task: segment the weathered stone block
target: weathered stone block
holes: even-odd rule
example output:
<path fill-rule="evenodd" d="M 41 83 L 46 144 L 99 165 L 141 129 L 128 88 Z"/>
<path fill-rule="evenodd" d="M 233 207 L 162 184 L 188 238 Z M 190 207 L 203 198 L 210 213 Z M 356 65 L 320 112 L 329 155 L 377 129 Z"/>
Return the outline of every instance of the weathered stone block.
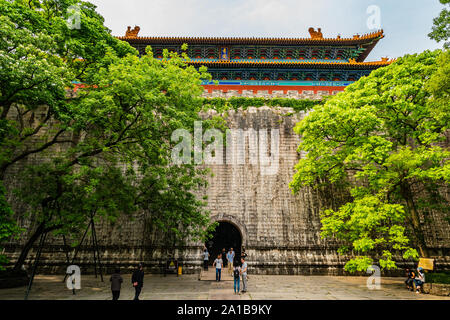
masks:
<path fill-rule="evenodd" d="M 242 145 L 236 145 L 242 151 L 237 158 L 244 162 L 209 166 L 214 176 L 208 177 L 209 186 L 200 195 L 208 195 L 208 207 L 213 221 L 229 222 L 239 230 L 248 255 L 250 273 L 273 274 L 342 274 L 342 267 L 346 261 L 336 253 L 338 245 L 335 241 L 321 238 L 319 212 L 332 201 L 341 203 L 346 196 L 332 189 L 326 195 L 306 187 L 294 196 L 289 188 L 294 172 L 294 165 L 306 154 L 296 152 L 301 139 L 293 131 L 294 125 L 304 117 L 306 113 L 296 113 L 290 108 L 261 107 L 244 110 L 228 110 L 226 121 L 231 129 L 239 129 L 248 134 Z M 124 215 L 114 226 L 105 221 L 96 226 L 102 264 L 109 270 L 116 266 L 129 270 L 140 261 L 144 262 L 150 272 L 162 272 L 164 263 L 169 256 L 181 259 L 185 273 L 199 272 L 202 262 L 201 251 L 202 243 L 187 242 L 183 247 L 168 248 L 163 234 L 148 229 L 144 212 L 135 215 L 133 220 Z M 449 223 L 440 212 L 430 211 L 429 216 L 422 221 L 427 227 L 427 245 L 438 257 L 436 264 L 444 268 L 450 268 L 450 259 L 448 255 L 450 244 Z M 49 238 L 42 257 L 41 272 L 63 272 L 67 262 L 61 238 Z M 93 253 L 91 244 L 85 242 L 75 263 L 80 265 L 85 272 L 92 272 Z M 259 156 L 254 164 L 249 159 L 259 151 L 266 151 L 272 155 L 278 152 L 278 157 L 272 158 L 270 163 L 276 170 L 267 174 Z M 17 258 L 24 240 L 7 244 L 5 252 L 12 261 Z M 16 182 L 14 178 L 26 163 L 24 162 L 11 168 L 5 181 L 12 188 Z M 264 143 L 263 134 L 264 130 L 272 140 L 271 132 L 278 132 L 278 144 Z M 448 289 L 434 284 L 429 288 L 448 294 Z M 305 92 L 297 97 L 319 98 L 312 92 Z M 18 201 L 13 209 L 17 212 L 22 212 L 26 209 Z M 29 157 L 27 164 L 44 160 L 38 157 Z M 33 221 L 19 221 L 22 226 L 29 227 L 33 225 Z M 249 132 L 257 132 L 256 140 L 249 140 Z M 223 96 L 222 91 L 214 90 L 210 96 Z M 257 96 L 269 96 L 267 91 L 259 91 Z M 203 115 L 207 117 L 214 115 L 214 110 Z M 34 258 L 35 250 L 30 256 L 29 263 Z M 251 91 L 242 94 L 250 95 Z"/>
<path fill-rule="evenodd" d="M 450 296 L 450 284 L 427 283 L 426 283 L 423 285 L 423 289 L 424 293 L 441 296 Z"/>

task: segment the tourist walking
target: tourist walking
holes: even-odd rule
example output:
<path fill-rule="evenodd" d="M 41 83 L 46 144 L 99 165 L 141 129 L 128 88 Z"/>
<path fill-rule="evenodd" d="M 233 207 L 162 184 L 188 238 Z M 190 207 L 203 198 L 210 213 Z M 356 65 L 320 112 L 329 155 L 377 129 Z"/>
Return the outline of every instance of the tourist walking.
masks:
<path fill-rule="evenodd" d="M 120 295 L 121 285 L 123 281 L 123 279 L 121 275 L 120 274 L 120 269 L 116 267 L 115 271 L 116 272 L 112 274 L 110 278 L 112 295 L 112 300 L 118 300 Z"/>
<path fill-rule="evenodd" d="M 241 260 L 241 267 L 240 271 L 242 278 L 242 293 L 248 292 L 247 291 L 247 271 L 248 267 L 247 262 L 246 262 L 244 257 L 242 257 Z"/>
<path fill-rule="evenodd" d="M 215 265 L 216 271 L 216 281 L 220 281 L 221 279 L 221 273 L 223 262 L 223 260 L 221 258 L 221 254 L 219 254 L 215 260 L 213 264 L 214 267 Z"/>
<path fill-rule="evenodd" d="M 241 268 L 237 262 L 236 262 L 234 266 L 233 274 L 234 282 L 234 293 L 236 294 L 240 294 L 240 279 L 241 273 L 240 275 L 241 269 Z"/>
<path fill-rule="evenodd" d="M 137 269 L 133 272 L 131 281 L 135 290 L 135 295 L 134 300 L 139 300 L 139 296 L 141 292 L 143 285 L 144 276 L 143 265 L 141 262 L 138 266 L 138 269 Z"/>
<path fill-rule="evenodd" d="M 203 251 L 204 259 L 203 258 L 204 266 L 204 270 L 207 271 L 208 271 L 209 255 L 209 253 L 206 247 L 204 247 L 204 253 Z"/>
<path fill-rule="evenodd" d="M 235 256 L 235 251 L 234 253 L 233 248 L 230 248 L 230 249 L 226 256 L 228 264 L 227 263 L 229 274 L 232 275 L 233 273 L 233 263 Z"/>

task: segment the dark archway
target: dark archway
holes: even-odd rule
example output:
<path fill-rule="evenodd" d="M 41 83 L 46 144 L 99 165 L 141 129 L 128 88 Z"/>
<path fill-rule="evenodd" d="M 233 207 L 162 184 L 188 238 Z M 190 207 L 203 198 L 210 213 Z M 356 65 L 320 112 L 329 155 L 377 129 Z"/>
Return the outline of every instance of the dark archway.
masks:
<path fill-rule="evenodd" d="M 231 223 L 224 221 L 219 221 L 219 224 L 216 228 L 211 239 L 206 242 L 205 244 L 210 254 L 210 265 L 216 259 L 218 254 L 221 253 L 222 249 L 225 248 L 227 252 L 232 247 L 236 253 L 235 258 L 239 258 L 241 253 L 242 239 L 241 233 L 236 226 Z M 223 259 L 227 259 L 224 256 Z"/>

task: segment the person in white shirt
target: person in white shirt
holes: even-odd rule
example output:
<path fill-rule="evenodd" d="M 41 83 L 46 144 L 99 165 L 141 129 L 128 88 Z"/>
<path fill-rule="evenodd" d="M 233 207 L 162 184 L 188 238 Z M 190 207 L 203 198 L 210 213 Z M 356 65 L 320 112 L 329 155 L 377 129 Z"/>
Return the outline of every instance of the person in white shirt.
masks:
<path fill-rule="evenodd" d="M 208 270 L 209 254 L 209 253 L 206 247 L 205 246 L 203 254 L 204 256 L 204 270 Z"/>
<path fill-rule="evenodd" d="M 219 254 L 212 265 L 216 267 L 216 281 L 220 281 L 221 279 L 221 271 L 223 263 L 223 261 L 221 257 L 221 254 Z"/>
<path fill-rule="evenodd" d="M 242 291 L 240 292 L 244 293 L 247 292 L 247 267 L 248 269 L 247 263 L 246 263 L 244 258 L 242 256 L 241 261 L 242 263 L 240 272 L 242 277 Z"/>
<path fill-rule="evenodd" d="M 422 267 L 419 267 L 417 270 L 418 272 L 414 280 L 414 284 L 416 288 L 416 293 L 420 293 L 420 289 L 423 285 L 425 282 L 425 275 Z"/>

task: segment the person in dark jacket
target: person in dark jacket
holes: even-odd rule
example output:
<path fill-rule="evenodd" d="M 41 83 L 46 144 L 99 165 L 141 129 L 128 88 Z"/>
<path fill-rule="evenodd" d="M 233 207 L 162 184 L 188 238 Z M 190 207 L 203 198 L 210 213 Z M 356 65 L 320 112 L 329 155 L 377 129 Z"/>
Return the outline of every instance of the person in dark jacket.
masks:
<path fill-rule="evenodd" d="M 139 300 L 139 296 L 141 292 L 143 285 L 144 276 L 143 265 L 141 262 L 138 266 L 138 269 L 133 272 L 131 281 L 135 289 L 135 295 L 134 300 Z"/>
<path fill-rule="evenodd" d="M 226 267 L 227 267 L 227 262 L 226 255 L 227 253 L 225 248 L 223 248 L 221 253 L 221 257 L 223 261 L 223 266 Z"/>
<path fill-rule="evenodd" d="M 115 273 L 111 275 L 110 280 L 111 284 L 112 298 L 114 300 L 118 300 L 120 295 L 121 285 L 123 281 L 123 279 L 121 275 L 120 274 L 120 270 L 118 267 L 115 271 Z"/>
<path fill-rule="evenodd" d="M 242 247 L 241 256 L 242 259 L 243 257 L 246 261 L 248 255 L 247 254 L 245 251 L 245 247 Z"/>
<path fill-rule="evenodd" d="M 413 284 L 415 276 L 414 272 L 412 270 L 408 269 L 406 269 L 406 273 L 407 279 L 406 278 L 405 282 L 407 289 L 412 290 L 413 288 Z"/>

